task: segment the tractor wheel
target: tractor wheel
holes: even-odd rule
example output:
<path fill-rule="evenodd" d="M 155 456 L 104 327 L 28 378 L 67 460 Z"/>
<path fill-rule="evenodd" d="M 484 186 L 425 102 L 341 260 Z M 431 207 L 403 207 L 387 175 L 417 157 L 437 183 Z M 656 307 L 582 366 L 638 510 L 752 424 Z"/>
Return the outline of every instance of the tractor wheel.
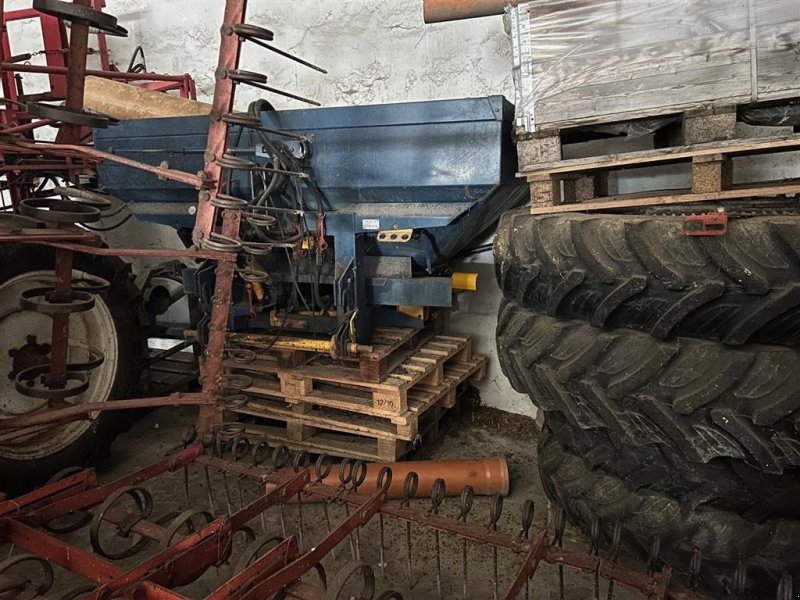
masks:
<path fill-rule="evenodd" d="M 603 330 L 580 321 L 562 321 L 532 311 L 512 302 L 501 305 L 497 335 L 498 353 L 503 370 L 516 390 L 530 395 L 534 404 L 546 411 L 559 411 L 577 429 L 606 431 L 628 447 L 666 447 L 690 462 L 705 464 L 720 458 L 741 460 L 763 473 L 775 475 L 794 473 L 800 465 L 800 444 L 798 412 L 800 405 L 800 350 L 756 344 L 732 348 L 717 342 L 687 338 L 665 341 L 628 329 Z"/>
<path fill-rule="evenodd" d="M 118 259 L 99 258 L 76 253 L 74 260 L 74 276 L 94 275 L 111 282 L 111 289 L 96 296 L 92 310 L 70 315 L 70 352 L 79 355 L 88 347 L 100 349 L 105 357 L 103 363 L 89 374 L 89 388 L 80 395 L 66 399 L 68 403 L 100 403 L 129 397 L 138 382 L 146 345 L 141 295 L 129 277 L 130 268 Z M 27 245 L 2 244 L 0 248 L 0 419 L 18 416 L 45 408 L 48 401 L 25 396 L 15 389 L 14 375 L 25 367 L 46 363 L 51 335 L 52 318 L 45 314 L 22 309 L 19 302 L 20 292 L 31 288 L 53 285 L 54 252 L 50 249 Z M 14 495 L 45 481 L 54 473 L 68 466 L 89 464 L 93 460 L 104 457 L 113 438 L 120 430 L 120 418 L 111 412 L 93 413 L 90 419 L 17 431 L 0 429 L 0 491 Z"/>
<path fill-rule="evenodd" d="M 667 494 L 639 488 L 617 476 L 593 467 L 589 459 L 565 448 L 546 426 L 539 443 L 539 470 L 545 490 L 550 499 L 564 508 L 570 521 L 588 530 L 598 524 L 606 539 L 610 539 L 615 525 L 621 523 L 625 544 L 645 560 L 656 544 L 660 547 L 659 564 L 667 564 L 677 572 L 689 573 L 693 558 L 700 557 L 699 584 L 715 591 L 715 597 L 732 597 L 758 599 L 775 599 L 777 585 L 783 575 L 788 574 L 796 578 L 800 573 L 800 520 L 776 518 L 753 520 L 739 513 L 706 506 L 693 506 Z"/>
<path fill-rule="evenodd" d="M 597 327 L 638 329 L 660 339 L 683 336 L 718 340 L 730 346 L 754 342 L 793 346 L 800 345 L 800 216 L 778 216 L 732 219 L 725 236 L 685 236 L 682 216 L 613 215 L 569 213 L 535 217 L 524 211 L 507 212 L 499 224 L 495 244 L 495 261 L 498 281 L 507 299 L 552 317 L 583 320 Z"/>

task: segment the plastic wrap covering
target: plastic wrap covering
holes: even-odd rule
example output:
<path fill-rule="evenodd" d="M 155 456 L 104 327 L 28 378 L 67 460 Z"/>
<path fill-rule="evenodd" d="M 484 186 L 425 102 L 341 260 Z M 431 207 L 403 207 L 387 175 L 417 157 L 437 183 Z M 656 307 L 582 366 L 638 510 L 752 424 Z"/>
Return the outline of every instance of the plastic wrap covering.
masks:
<path fill-rule="evenodd" d="M 800 2 L 796 0 L 538 0 L 507 9 L 513 44 L 518 125 L 534 130 L 653 116 L 711 103 L 738 104 L 800 96 Z"/>

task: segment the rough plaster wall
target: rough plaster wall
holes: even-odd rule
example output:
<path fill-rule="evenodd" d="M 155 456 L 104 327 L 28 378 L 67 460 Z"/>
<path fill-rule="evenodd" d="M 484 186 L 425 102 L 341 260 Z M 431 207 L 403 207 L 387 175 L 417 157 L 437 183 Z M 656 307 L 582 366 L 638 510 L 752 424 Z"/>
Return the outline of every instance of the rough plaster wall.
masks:
<path fill-rule="evenodd" d="M 324 76 L 251 44 L 245 44 L 242 68 L 266 73 L 274 86 L 310 97 L 328 106 L 487 95 L 501 93 L 513 98 L 510 42 L 504 31 L 502 18 L 494 17 L 466 22 L 425 26 L 422 20 L 422 0 L 249 0 L 248 22 L 274 30 L 276 46 L 296 54 L 327 69 L 329 74 Z M 189 72 L 196 78 L 200 99 L 208 99 L 213 90 L 213 76 L 223 4 L 222 0 L 189 1 L 107 0 L 107 8 L 131 33 L 127 39 L 109 41 L 114 58 L 123 68 L 136 45 L 144 46 L 150 69 L 176 73 Z M 260 95 L 259 90 L 243 87 L 238 105 L 243 106 Z M 265 95 L 279 108 L 298 108 L 302 104 L 276 96 Z"/>

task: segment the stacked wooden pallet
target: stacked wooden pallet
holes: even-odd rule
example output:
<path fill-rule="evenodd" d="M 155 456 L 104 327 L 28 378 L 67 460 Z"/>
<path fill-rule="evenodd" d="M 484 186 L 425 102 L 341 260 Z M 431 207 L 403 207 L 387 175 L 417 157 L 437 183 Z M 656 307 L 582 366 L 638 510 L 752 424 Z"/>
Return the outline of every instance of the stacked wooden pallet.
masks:
<path fill-rule="evenodd" d="M 563 130 L 530 134 L 518 142 L 522 167 L 520 175 L 525 177 L 531 186 L 532 214 L 628 208 L 644 206 L 726 201 L 748 198 L 791 196 L 800 194 L 800 179 L 779 179 L 755 182 L 737 183 L 736 158 L 800 150 L 800 135 L 774 135 L 769 137 L 747 138 L 736 137 L 736 106 L 692 111 L 678 115 L 682 120 L 682 136 L 679 144 L 658 149 L 590 156 L 583 158 L 563 159 Z M 686 164 L 691 178 L 691 187 L 686 189 L 650 190 L 624 195 L 610 194 L 609 177 L 624 170 L 677 163 Z"/>
<path fill-rule="evenodd" d="M 428 441 L 434 437 L 442 415 L 454 405 L 467 383 L 484 378 L 487 361 L 486 356 L 473 354 L 471 338 L 438 334 L 419 341 L 411 349 L 399 346 L 387 355 L 377 354 L 369 374 L 384 372 L 379 377 L 363 376 L 364 364 L 350 364 L 317 355 L 294 367 L 286 368 L 277 357 L 262 352 L 249 365 L 228 361 L 226 366 L 232 374 L 247 376 L 253 383 L 239 392 L 247 395 L 247 403 L 233 409 L 247 424 L 247 430 L 253 435 L 266 437 L 269 441 L 320 453 L 382 461 L 396 461 L 423 439 Z"/>

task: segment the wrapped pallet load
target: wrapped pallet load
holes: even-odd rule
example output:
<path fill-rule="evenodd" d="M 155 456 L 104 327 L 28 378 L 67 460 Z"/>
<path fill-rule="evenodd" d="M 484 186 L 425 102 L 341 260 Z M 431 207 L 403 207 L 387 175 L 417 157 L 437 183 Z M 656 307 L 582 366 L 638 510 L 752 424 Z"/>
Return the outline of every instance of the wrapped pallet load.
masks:
<path fill-rule="evenodd" d="M 736 105 L 799 96 L 800 92 L 800 5 L 796 0 L 539 0 L 508 8 L 512 36 L 518 125 L 529 131 L 608 122 L 677 112 L 704 103 Z"/>

